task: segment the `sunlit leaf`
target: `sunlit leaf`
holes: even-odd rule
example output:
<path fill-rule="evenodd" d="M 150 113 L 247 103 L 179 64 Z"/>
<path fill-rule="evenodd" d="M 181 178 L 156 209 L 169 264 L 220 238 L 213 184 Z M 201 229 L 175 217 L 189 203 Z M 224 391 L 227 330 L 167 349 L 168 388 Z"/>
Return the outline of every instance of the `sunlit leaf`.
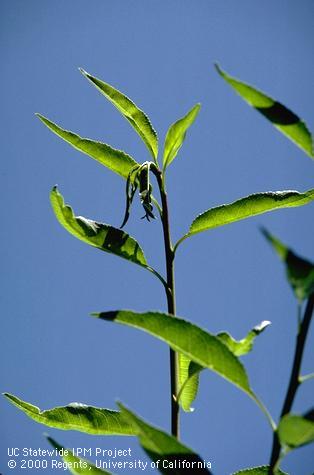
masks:
<path fill-rule="evenodd" d="M 192 125 L 198 114 L 200 109 L 200 104 L 196 104 L 185 116 L 170 126 L 165 139 L 163 165 L 165 169 L 173 161 L 181 147 L 186 135 L 187 129 Z"/>
<path fill-rule="evenodd" d="M 300 119 L 297 115 L 280 103 L 257 89 L 229 75 L 216 64 L 216 68 L 218 72 L 225 80 L 246 102 L 257 110 L 265 117 L 280 131 L 298 146 L 309 156 L 312 158 L 314 157 L 313 150 L 313 140 L 311 134 L 304 121 Z"/>
<path fill-rule="evenodd" d="M 115 228 L 106 224 L 96 222 L 79 216 L 75 216 L 71 207 L 65 204 L 62 196 L 55 186 L 51 193 L 51 202 L 55 215 L 62 226 L 70 233 L 79 239 L 106 252 L 111 253 L 128 260 L 146 268 L 147 264 L 143 251 L 135 239 L 130 236 L 120 229 Z"/>
<path fill-rule="evenodd" d="M 134 166 L 139 165 L 135 160 L 123 151 L 117 150 L 104 143 L 80 137 L 79 135 L 63 129 L 56 124 L 39 114 L 36 114 L 43 123 L 53 132 L 68 143 L 78 150 L 86 154 L 114 172 L 126 179 L 128 177 L 129 173 Z"/>
<path fill-rule="evenodd" d="M 246 354 L 252 350 L 255 338 L 269 326 L 271 322 L 267 321 L 263 321 L 258 325 L 253 328 L 244 338 L 238 341 L 233 338 L 229 333 L 225 332 L 220 332 L 217 336 L 229 349 L 235 356 L 241 356 Z"/>
<path fill-rule="evenodd" d="M 12 394 L 4 393 L 4 395 L 10 402 L 21 410 L 29 417 L 37 422 L 45 425 L 51 427 L 64 430 L 74 430 L 86 433 L 98 435 L 134 435 L 134 428 L 121 416 L 120 412 L 86 405 L 79 403 L 74 403 L 61 407 L 57 407 L 46 410 L 42 410 L 35 406 L 20 399 Z"/>
<path fill-rule="evenodd" d="M 143 140 L 155 160 L 158 154 L 158 140 L 157 135 L 147 115 L 140 109 L 126 96 L 110 85 L 95 77 L 94 77 L 82 69 L 80 69 L 83 75 L 111 102 L 130 123 Z"/>
<path fill-rule="evenodd" d="M 209 470 L 211 462 L 205 462 L 195 453 L 172 436 L 163 431 L 154 427 L 147 423 L 121 404 L 118 404 L 122 414 L 130 425 L 135 428 L 140 444 L 151 459 L 156 463 L 158 461 L 158 469 L 161 473 L 173 475 L 186 475 L 187 473 L 206 474 L 211 474 Z"/>
<path fill-rule="evenodd" d="M 268 466 L 262 466 L 251 468 L 246 469 L 235 472 L 233 475 L 269 475 L 270 471 L 270 466 L 266 465 Z M 288 475 L 287 473 L 282 471 L 279 469 L 278 468 L 275 472 L 275 475 Z"/>
<path fill-rule="evenodd" d="M 191 406 L 196 397 L 198 391 L 199 383 L 199 374 L 204 368 L 196 363 L 192 361 L 185 354 L 179 353 L 178 357 L 179 361 L 179 392 L 178 401 L 180 405 L 185 412 L 191 412 L 194 410 Z"/>
<path fill-rule="evenodd" d="M 301 301 L 308 298 L 314 291 L 314 263 L 304 259 L 296 254 L 273 235 L 268 232 L 264 227 L 262 231 L 264 235 L 270 243 L 278 255 L 285 265 L 287 278 L 298 300 Z"/>
<path fill-rule="evenodd" d="M 209 209 L 198 216 L 192 223 L 188 233 L 184 238 L 211 229 L 241 220 L 277 209 L 302 206 L 310 202 L 314 199 L 314 188 L 303 193 L 296 191 L 284 191 L 257 193 L 240 199 L 232 203 L 223 205 Z"/>
<path fill-rule="evenodd" d="M 251 396 L 253 394 L 250 388 L 248 378 L 244 368 L 242 364 L 226 346 L 215 336 L 207 332 L 195 325 L 182 319 L 162 313 L 156 312 L 138 313 L 127 310 L 114 311 L 92 314 L 97 317 L 108 321 L 112 321 L 140 329 L 145 331 L 167 343 L 174 350 L 182 353 L 196 363 L 217 373 L 224 378 L 231 382 Z"/>
<path fill-rule="evenodd" d="M 190 360 L 187 356 L 179 353 L 179 381 L 180 385 L 179 398 L 179 402 L 182 408 L 187 412 L 191 411 L 191 405 L 196 397 L 199 384 L 199 373 L 205 368 Z M 228 348 L 235 356 L 241 356 L 251 351 L 253 347 L 254 341 L 257 335 L 259 335 L 271 323 L 268 321 L 263 321 L 252 329 L 244 338 L 238 341 L 233 338 L 228 332 L 220 332 L 217 336 Z"/>
<path fill-rule="evenodd" d="M 66 469 L 74 475 L 82 475 L 86 474 L 91 475 L 111 475 L 111 473 L 107 471 L 102 470 L 98 468 L 90 462 L 80 457 L 73 455 L 73 451 L 66 449 L 49 436 L 47 436 L 47 439 L 52 446 L 57 450 L 63 462 L 62 467 L 58 466 L 59 470 L 65 471 Z"/>
<path fill-rule="evenodd" d="M 282 445 L 286 445 L 292 448 L 295 448 L 314 442 L 314 411 L 312 410 L 307 415 L 303 416 L 304 417 L 292 414 L 287 414 L 280 420 L 278 428 L 278 433 L 280 441 Z"/>

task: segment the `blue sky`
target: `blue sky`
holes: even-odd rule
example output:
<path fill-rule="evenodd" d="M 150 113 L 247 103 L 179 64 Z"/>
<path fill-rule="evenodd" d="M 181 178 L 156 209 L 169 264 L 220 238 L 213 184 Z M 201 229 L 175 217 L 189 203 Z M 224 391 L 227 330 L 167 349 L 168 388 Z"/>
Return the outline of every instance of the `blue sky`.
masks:
<path fill-rule="evenodd" d="M 167 308 L 160 283 L 141 268 L 92 248 L 68 235 L 57 223 L 49 206 L 49 191 L 55 183 L 78 214 L 119 226 L 124 212 L 124 180 L 53 136 L 33 115 L 37 111 L 80 135 L 103 141 L 125 151 L 141 162 L 148 159 L 145 147 L 133 129 L 78 72 L 80 66 L 126 93 L 148 114 L 162 142 L 168 126 L 200 101 L 203 107 L 178 156 L 169 169 L 168 186 L 174 240 L 182 235 L 198 212 L 258 191 L 313 188 L 313 162 L 235 95 L 212 68 L 215 61 L 232 74 L 260 88 L 290 107 L 314 129 L 313 96 L 313 2 L 265 1 L 108 0 L 54 2 L 7 0 L 1 1 L 2 125 L 1 215 L 2 272 L 1 390 L 11 392 L 44 409 L 77 401 L 114 409 L 117 398 L 155 425 L 169 429 L 168 372 L 168 348 L 142 332 L 89 318 L 90 312 L 122 308 L 139 310 Z M 280 211 L 204 233 L 187 240 L 178 251 L 176 266 L 178 314 L 215 333 L 226 329 L 238 339 L 263 319 L 273 323 L 259 338 L 253 352 L 243 359 L 253 387 L 277 419 L 290 372 L 296 325 L 296 303 L 284 277 L 283 268 L 258 230 L 263 225 L 302 255 L 313 260 L 313 205 L 301 208 Z M 249 398 L 213 373 L 203 373 L 194 413 L 182 416 L 182 440 L 212 462 L 215 475 L 224 475 L 241 468 L 267 463 L 272 439 L 266 420 Z M 1 441 L 0 473 L 8 473 L 6 447 L 48 447 L 42 434 L 46 430 L 1 400 L 1 417 L 4 434 Z M 140 220 L 142 210 L 136 205 L 126 229 L 140 241 L 151 263 L 163 272 L 163 253 L 160 223 Z M 103 438 L 48 429 L 63 446 L 131 447 L 135 456 L 145 458 L 135 439 Z M 307 475 L 313 468 L 311 448 L 307 447 L 290 454 L 282 465 L 292 475 Z M 312 381 L 300 389 L 293 408 L 296 413 L 309 409 L 313 401 Z M 311 333 L 304 359 L 304 373 L 313 371 L 313 337 Z"/>

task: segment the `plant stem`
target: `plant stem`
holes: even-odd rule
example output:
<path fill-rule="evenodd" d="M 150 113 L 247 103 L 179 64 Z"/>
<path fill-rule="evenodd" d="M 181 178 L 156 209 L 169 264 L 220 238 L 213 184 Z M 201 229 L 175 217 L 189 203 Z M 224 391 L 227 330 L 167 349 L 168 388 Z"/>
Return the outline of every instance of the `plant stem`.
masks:
<path fill-rule="evenodd" d="M 290 380 L 280 416 L 280 420 L 285 415 L 289 413 L 292 407 L 298 388 L 301 383 L 300 378 L 300 372 L 305 344 L 313 312 L 314 302 L 314 293 L 310 295 L 310 296 L 307 302 L 302 322 L 299 324 L 294 357 Z M 280 456 L 281 447 L 277 431 L 274 431 L 272 451 L 270 461 L 270 474 L 273 475 L 274 469 L 278 467 L 278 463 Z"/>
<path fill-rule="evenodd" d="M 168 312 L 171 316 L 176 314 L 175 284 L 174 269 L 174 252 L 171 240 L 169 218 L 168 201 L 163 176 L 161 170 L 152 170 L 156 177 L 158 184 L 160 193 L 162 210 L 161 217 L 164 239 L 165 257 L 166 261 L 167 287 L 166 293 L 167 299 Z M 170 374 L 171 406 L 171 434 L 178 439 L 180 434 L 179 405 L 177 400 L 177 396 L 179 391 L 178 384 L 178 356 L 176 352 L 170 348 Z"/>

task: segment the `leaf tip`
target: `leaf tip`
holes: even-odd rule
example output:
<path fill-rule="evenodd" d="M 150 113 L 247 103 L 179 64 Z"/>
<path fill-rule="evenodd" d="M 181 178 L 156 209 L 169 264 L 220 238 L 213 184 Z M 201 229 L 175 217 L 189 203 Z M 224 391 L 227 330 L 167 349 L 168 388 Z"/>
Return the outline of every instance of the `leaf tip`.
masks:
<path fill-rule="evenodd" d="M 55 439 L 54 440 L 51 436 L 50 437 L 48 433 L 44 433 L 43 435 L 45 436 L 47 440 L 55 449 L 60 450 L 63 448 L 60 444 L 57 443 Z"/>
<path fill-rule="evenodd" d="M 219 75 L 223 75 L 223 71 L 220 66 L 218 62 L 214 62 L 214 67 L 218 73 Z"/>
<path fill-rule="evenodd" d="M 118 317 L 119 311 L 117 310 L 113 311 L 101 312 L 92 312 L 90 315 L 96 318 L 98 318 L 109 321 L 113 321 Z"/>
<path fill-rule="evenodd" d="M 98 318 L 99 318 L 100 314 L 99 312 L 92 312 L 89 314 L 91 317 Z"/>
<path fill-rule="evenodd" d="M 2 394 L 6 399 L 12 403 L 14 403 L 14 395 L 6 392 L 3 392 Z"/>
<path fill-rule="evenodd" d="M 84 76 L 88 76 L 89 75 L 86 70 L 85 70 L 81 67 L 78 68 L 78 69 Z"/>
<path fill-rule="evenodd" d="M 117 406 L 118 406 L 119 409 L 124 409 L 124 407 L 120 400 L 116 399 L 118 400 L 115 401 Z"/>
<path fill-rule="evenodd" d="M 263 226 L 259 226 L 259 229 L 263 236 L 267 239 L 269 239 L 270 235 L 270 234 L 266 227 Z"/>
<path fill-rule="evenodd" d="M 82 68 L 80 67 L 78 68 L 79 70 L 86 79 L 93 83 L 94 83 L 94 79 L 92 75 Z"/>
<path fill-rule="evenodd" d="M 51 129 L 51 126 L 54 125 L 50 120 L 41 114 L 39 113 L 35 113 L 35 116 L 45 125 L 49 128 Z"/>
<path fill-rule="evenodd" d="M 116 400 L 115 402 L 122 415 L 123 416 L 125 417 L 126 416 L 130 413 L 129 412 L 127 408 L 120 400 Z"/>
<path fill-rule="evenodd" d="M 260 333 L 270 325 L 272 324 L 272 322 L 267 320 L 262 321 L 260 324 L 259 324 L 254 327 L 254 330 L 259 333 Z"/>
<path fill-rule="evenodd" d="M 193 111 L 194 109 L 196 116 L 195 114 L 195 118 L 199 113 L 201 108 L 201 104 L 199 101 L 198 104 L 197 102 L 193 108 Z"/>
<path fill-rule="evenodd" d="M 120 411 L 122 416 L 127 419 L 128 417 L 129 419 L 131 415 L 132 417 L 132 414 L 128 408 L 128 407 L 124 405 L 121 401 L 117 400 L 115 401 L 117 406 Z"/>
<path fill-rule="evenodd" d="M 55 184 L 51 190 L 50 195 L 51 199 L 54 195 L 60 195 L 60 194 L 58 190 L 58 186 L 56 183 L 56 186 Z"/>

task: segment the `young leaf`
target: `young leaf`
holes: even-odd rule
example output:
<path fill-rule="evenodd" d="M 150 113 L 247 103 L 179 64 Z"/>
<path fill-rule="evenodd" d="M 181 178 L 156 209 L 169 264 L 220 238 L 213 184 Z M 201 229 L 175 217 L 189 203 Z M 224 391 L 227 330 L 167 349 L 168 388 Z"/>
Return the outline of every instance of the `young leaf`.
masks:
<path fill-rule="evenodd" d="M 78 150 L 86 154 L 114 172 L 126 179 L 134 166 L 139 165 L 134 159 L 123 151 L 117 150 L 104 143 L 80 137 L 79 135 L 63 129 L 56 124 L 39 114 L 36 114 L 43 123 L 53 132 L 68 143 Z"/>
<path fill-rule="evenodd" d="M 199 383 L 199 374 L 204 368 L 196 363 L 190 360 L 185 354 L 179 353 L 178 357 L 179 361 L 179 369 L 178 373 L 179 381 L 179 390 L 178 401 L 180 405 L 185 412 L 191 412 L 194 410 L 191 406 L 196 397 L 198 391 Z"/>
<path fill-rule="evenodd" d="M 111 253 L 144 267 L 147 267 L 147 261 L 141 248 L 134 238 L 131 237 L 120 229 L 115 228 L 106 224 L 96 222 L 79 216 L 75 216 L 71 207 L 65 204 L 62 196 L 55 186 L 50 195 L 52 207 L 57 218 L 61 225 L 70 233 L 79 239 L 106 252 Z"/>
<path fill-rule="evenodd" d="M 277 209 L 301 206 L 311 202 L 314 198 L 314 188 L 303 193 L 296 191 L 283 191 L 259 193 L 247 196 L 232 203 L 223 205 L 209 209 L 198 216 L 192 223 L 188 233 L 179 240 L 176 246 L 186 238 L 198 233 L 244 219 L 271 211 Z"/>
<path fill-rule="evenodd" d="M 81 73 L 109 100 L 130 123 L 143 140 L 155 160 L 158 154 L 158 140 L 156 132 L 152 126 L 150 121 L 146 114 L 140 109 L 126 96 L 110 85 L 95 77 L 94 77 L 87 72 L 80 68 Z"/>
<path fill-rule="evenodd" d="M 260 466 L 258 467 L 250 468 L 235 472 L 233 475 L 269 475 L 270 473 L 270 466 Z M 275 472 L 275 475 L 288 475 L 287 473 L 282 471 L 279 469 L 278 468 Z"/>
<path fill-rule="evenodd" d="M 187 129 L 192 125 L 198 114 L 200 109 L 200 104 L 196 104 L 185 116 L 170 126 L 165 139 L 164 151 L 163 164 L 164 168 L 170 165 L 176 156 L 182 145 L 186 135 Z"/>
<path fill-rule="evenodd" d="M 74 455 L 71 450 L 65 448 L 59 444 L 53 439 L 47 435 L 47 439 L 54 449 L 56 449 L 61 457 L 64 463 L 62 470 L 68 469 L 71 474 L 76 475 L 82 475 L 86 474 L 91 475 L 111 475 L 110 472 L 102 470 L 98 468 L 90 462 L 85 459 L 79 457 Z"/>
<path fill-rule="evenodd" d="M 230 76 L 217 65 L 215 66 L 218 72 L 223 78 L 246 102 L 257 110 L 265 117 L 281 132 L 285 135 L 305 152 L 309 157 L 314 158 L 313 149 L 313 140 L 311 134 L 306 125 L 297 115 L 280 103 L 257 89 L 235 78 Z"/>
<path fill-rule="evenodd" d="M 263 321 L 258 325 L 253 328 L 244 338 L 238 341 L 233 338 L 229 333 L 223 332 L 219 333 L 217 336 L 229 349 L 235 356 L 240 356 L 244 355 L 248 353 L 252 350 L 254 341 L 256 337 L 268 327 L 272 323 L 268 321 Z"/>
<path fill-rule="evenodd" d="M 112 321 L 140 329 L 145 331 L 168 344 L 174 350 L 183 353 L 190 359 L 202 367 L 210 369 L 229 381 L 244 391 L 251 396 L 253 395 L 249 385 L 248 377 L 242 364 L 226 346 L 215 336 L 207 332 L 195 325 L 182 319 L 162 313 L 156 312 L 138 313 L 127 310 L 115 311 L 91 314 L 97 317 L 108 321 Z"/>
<path fill-rule="evenodd" d="M 48 410 L 41 410 L 37 407 L 20 399 L 12 394 L 4 393 L 4 395 L 10 402 L 21 410 L 29 417 L 39 423 L 62 430 L 73 430 L 96 435 L 134 435 L 134 428 L 122 417 L 120 412 L 107 409 L 99 408 L 79 403 L 72 403 L 66 406 L 53 408 Z"/>
<path fill-rule="evenodd" d="M 157 464 L 157 468 L 161 473 L 173 475 L 178 475 L 190 473 L 203 474 L 210 474 L 207 463 L 203 460 L 195 453 L 172 436 L 148 424 L 120 403 L 118 403 L 119 408 L 126 421 L 135 428 L 137 436 L 141 445 L 150 458 Z"/>
<path fill-rule="evenodd" d="M 302 417 L 297 415 L 291 414 L 287 414 L 280 420 L 278 428 L 278 433 L 280 441 L 282 445 L 286 445 L 292 448 L 296 448 L 310 443 L 314 441 L 314 425 L 313 410 L 310 413 Z"/>
<path fill-rule="evenodd" d="M 301 302 L 309 297 L 314 291 L 314 264 L 311 262 L 302 258 L 296 254 L 273 235 L 268 232 L 265 228 L 262 228 L 262 233 L 270 243 L 280 258 L 285 263 L 287 279 L 293 290 L 297 299 Z"/>

